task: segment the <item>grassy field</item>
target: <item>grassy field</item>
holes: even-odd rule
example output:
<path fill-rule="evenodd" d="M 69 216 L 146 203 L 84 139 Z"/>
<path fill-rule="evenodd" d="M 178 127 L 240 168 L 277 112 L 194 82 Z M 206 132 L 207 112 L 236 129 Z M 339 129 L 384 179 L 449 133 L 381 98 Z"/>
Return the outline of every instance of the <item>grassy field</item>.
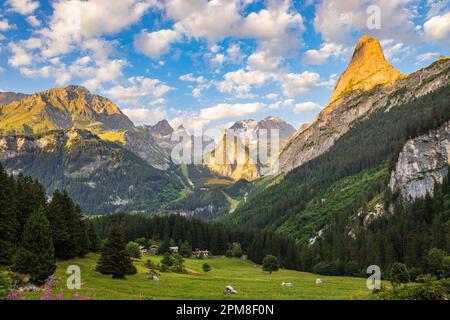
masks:
<path fill-rule="evenodd" d="M 127 280 L 113 280 L 110 276 L 102 275 L 94 270 L 99 256 L 95 254 L 89 254 L 84 258 L 63 262 L 58 262 L 57 276 L 60 280 L 54 293 L 64 292 L 66 297 L 71 297 L 74 292 L 65 288 L 67 276 L 65 270 L 70 265 L 78 265 L 81 269 L 82 288 L 78 292 L 82 295 L 86 295 L 95 300 L 123 300 L 156 299 L 160 300 L 169 299 L 242 299 L 268 300 L 277 299 L 370 299 L 371 295 L 366 286 L 365 279 L 346 277 L 329 277 L 288 270 L 281 270 L 272 274 L 264 273 L 260 267 L 249 261 L 219 257 L 207 260 L 186 259 L 187 274 L 167 273 L 161 273 L 160 281 L 150 281 L 147 276 L 148 269 L 144 266 L 144 262 L 149 259 L 158 264 L 161 257 L 145 256 L 140 260 L 136 260 L 135 264 L 139 274 L 127 276 Z M 223 290 L 226 285 L 231 285 L 238 291 L 237 295 L 224 295 Z M 212 269 L 208 274 L 204 274 L 201 267 L 206 260 Z M 293 282 L 293 287 L 281 287 L 282 282 Z M 315 280 L 319 277 L 323 280 L 323 284 L 316 284 Z"/>

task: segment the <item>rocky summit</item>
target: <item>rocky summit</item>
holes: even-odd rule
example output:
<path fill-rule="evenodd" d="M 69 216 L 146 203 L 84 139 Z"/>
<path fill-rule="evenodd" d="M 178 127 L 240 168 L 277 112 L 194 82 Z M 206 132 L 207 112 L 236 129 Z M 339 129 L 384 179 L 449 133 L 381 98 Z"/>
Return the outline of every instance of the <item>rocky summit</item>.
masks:
<path fill-rule="evenodd" d="M 341 76 L 338 81 L 333 94 L 330 99 L 328 104 L 332 104 L 351 92 L 358 91 L 367 91 L 378 85 L 385 85 L 392 84 L 402 76 L 385 58 L 380 44 L 378 40 L 365 34 L 358 42 L 355 48 L 350 64 Z"/>

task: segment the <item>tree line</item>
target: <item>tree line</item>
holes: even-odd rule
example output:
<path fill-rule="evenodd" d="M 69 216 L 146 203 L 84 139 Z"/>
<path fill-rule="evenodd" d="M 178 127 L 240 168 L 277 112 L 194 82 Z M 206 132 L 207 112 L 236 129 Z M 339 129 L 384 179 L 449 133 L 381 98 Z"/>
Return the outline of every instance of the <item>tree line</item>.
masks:
<path fill-rule="evenodd" d="M 140 238 L 151 239 L 162 242 L 162 247 L 168 247 L 168 243 L 174 243 L 182 247 L 186 241 L 194 248 L 211 251 L 215 255 L 224 255 L 232 247 L 233 243 L 239 243 L 245 253 L 253 262 L 261 264 L 266 255 L 272 255 L 278 257 L 281 266 L 292 269 L 300 269 L 300 248 L 292 238 L 267 230 L 242 229 L 237 227 L 227 227 L 219 223 L 209 223 L 198 219 L 175 215 L 156 216 L 132 215 L 120 213 L 108 216 L 98 217 L 93 220 L 100 237 L 105 238 L 113 225 L 120 225 L 124 232 L 126 241 L 133 241 Z"/>

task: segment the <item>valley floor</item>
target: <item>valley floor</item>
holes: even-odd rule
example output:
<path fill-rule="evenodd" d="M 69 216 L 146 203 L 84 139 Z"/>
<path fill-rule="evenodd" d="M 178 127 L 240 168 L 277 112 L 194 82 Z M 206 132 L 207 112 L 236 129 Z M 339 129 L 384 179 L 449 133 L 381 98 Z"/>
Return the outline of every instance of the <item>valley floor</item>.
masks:
<path fill-rule="evenodd" d="M 146 300 L 150 299 L 165 300 L 190 299 L 200 300 L 245 299 L 263 300 L 340 299 L 371 299 L 371 293 L 366 287 L 366 279 L 347 277 L 330 277 L 289 270 L 282 270 L 269 274 L 262 271 L 259 265 L 235 258 L 216 257 L 207 260 L 191 259 L 185 259 L 187 274 L 167 273 L 160 272 L 160 281 L 152 281 L 148 279 L 148 269 L 143 264 L 149 259 L 158 264 L 162 257 L 156 256 L 144 256 L 139 260 L 134 260 L 139 274 L 127 276 L 127 280 L 113 280 L 110 276 L 102 275 L 94 270 L 99 256 L 95 254 L 88 254 L 86 257 L 58 263 L 56 274 L 59 280 L 54 293 L 64 293 L 66 298 L 70 298 L 76 292 L 95 300 Z M 78 291 L 68 290 L 66 286 L 66 268 L 70 265 L 78 265 L 81 269 L 82 288 Z M 239 292 L 235 295 L 224 295 L 223 291 L 226 285 L 230 285 Z M 202 270 L 202 266 L 206 261 L 213 269 L 206 275 Z M 290 282 L 294 285 L 290 287 L 282 286 L 281 282 Z M 322 284 L 315 284 L 317 277 L 323 280 Z"/>

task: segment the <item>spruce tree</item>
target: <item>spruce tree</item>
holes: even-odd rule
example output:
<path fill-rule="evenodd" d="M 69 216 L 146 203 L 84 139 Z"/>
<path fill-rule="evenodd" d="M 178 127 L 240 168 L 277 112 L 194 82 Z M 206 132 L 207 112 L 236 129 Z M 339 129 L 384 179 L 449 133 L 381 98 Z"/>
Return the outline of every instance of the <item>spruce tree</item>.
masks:
<path fill-rule="evenodd" d="M 32 280 L 38 282 L 44 282 L 49 276 L 53 274 L 56 268 L 55 261 L 54 250 L 49 223 L 46 216 L 44 208 L 42 207 L 30 215 L 25 227 L 21 245 L 13 257 L 13 262 L 12 269 L 17 272 L 30 275 Z"/>
<path fill-rule="evenodd" d="M 10 264 L 12 255 L 17 239 L 17 231 L 18 225 L 15 206 L 14 193 L 14 180 L 8 176 L 6 172 L 0 164 L 0 264 Z"/>
<path fill-rule="evenodd" d="M 113 225 L 110 231 L 109 236 L 103 248 L 102 249 L 101 256 L 96 269 L 99 273 L 112 275 L 114 279 L 125 279 L 125 275 L 138 273 L 136 269 L 132 263 L 131 259 L 126 250 L 126 244 L 122 230 L 119 225 Z"/>

